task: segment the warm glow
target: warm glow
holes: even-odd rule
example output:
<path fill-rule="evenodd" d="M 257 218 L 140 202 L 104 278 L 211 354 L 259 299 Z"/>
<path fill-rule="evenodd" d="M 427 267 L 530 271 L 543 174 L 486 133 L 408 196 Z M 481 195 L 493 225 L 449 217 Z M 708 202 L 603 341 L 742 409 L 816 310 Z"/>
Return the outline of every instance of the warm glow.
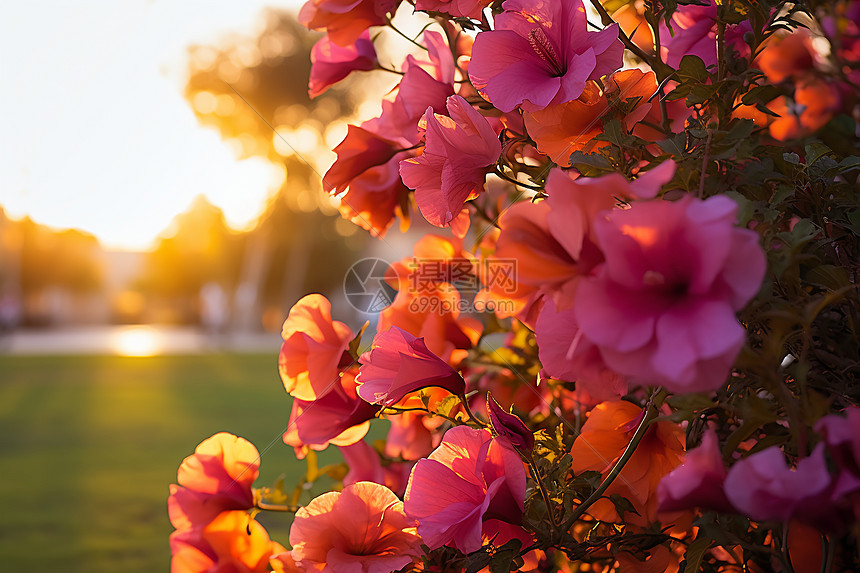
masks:
<path fill-rule="evenodd" d="M 655 228 L 651 227 L 624 225 L 620 228 L 624 234 L 631 237 L 643 246 L 652 246 L 656 240 L 657 232 Z"/>
<path fill-rule="evenodd" d="M 162 353 L 163 347 L 158 332 L 153 328 L 149 326 L 127 326 L 119 329 L 111 334 L 111 339 L 110 343 L 111 347 L 115 353 L 122 356 L 139 357 L 153 356 Z"/>

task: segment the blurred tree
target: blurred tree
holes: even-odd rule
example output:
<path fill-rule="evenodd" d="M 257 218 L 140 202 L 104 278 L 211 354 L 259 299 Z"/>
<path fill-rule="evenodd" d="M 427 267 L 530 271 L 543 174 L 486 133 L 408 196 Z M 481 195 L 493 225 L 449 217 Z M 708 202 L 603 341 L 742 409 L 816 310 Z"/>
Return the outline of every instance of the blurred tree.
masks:
<path fill-rule="evenodd" d="M 317 38 L 298 24 L 292 14 L 269 10 L 263 14 L 265 24 L 257 37 L 231 37 L 221 46 L 194 46 L 189 49 L 189 76 L 185 94 L 200 122 L 216 128 L 224 139 L 234 146 L 239 157 L 261 156 L 284 168 L 285 178 L 280 190 L 271 198 L 255 229 L 244 236 L 244 249 L 235 279 L 238 284 L 234 310 L 237 326 L 253 327 L 259 324 L 258 317 L 266 313 L 268 327 L 277 327 L 290 306 L 307 291 L 332 291 L 332 285 L 339 283 L 352 260 L 349 250 L 363 247 L 365 236 L 357 235 L 346 245 L 344 237 L 356 232 L 352 225 L 344 225 L 328 197 L 321 191 L 320 159 L 329 148 L 325 141 L 325 129 L 355 109 L 354 92 L 344 88 L 332 90 L 312 100 L 307 95 L 307 80 L 310 70 L 310 50 Z"/>

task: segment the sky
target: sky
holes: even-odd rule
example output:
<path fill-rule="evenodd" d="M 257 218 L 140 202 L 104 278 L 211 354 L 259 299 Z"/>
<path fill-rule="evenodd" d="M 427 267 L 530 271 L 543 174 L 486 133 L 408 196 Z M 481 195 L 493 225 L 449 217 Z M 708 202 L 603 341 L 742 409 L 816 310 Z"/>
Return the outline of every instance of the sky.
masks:
<path fill-rule="evenodd" d="M 186 76 L 186 47 L 192 44 L 215 44 L 230 32 L 253 34 L 260 24 L 260 15 L 265 6 L 298 9 L 301 0 L 138 0 L 73 2 L 36 0 L 3 4 L 0 10 L 0 73 L 4 83 L 0 95 L 0 204 L 13 219 L 28 215 L 38 222 L 60 228 L 78 228 L 93 234 L 109 249 L 140 250 L 151 247 L 156 236 L 201 193 L 224 210 L 228 223 L 239 229 L 248 226 L 261 211 L 268 196 L 280 187 L 283 172 L 259 157 L 238 161 L 233 150 L 213 129 L 200 126 L 182 93 Z"/>

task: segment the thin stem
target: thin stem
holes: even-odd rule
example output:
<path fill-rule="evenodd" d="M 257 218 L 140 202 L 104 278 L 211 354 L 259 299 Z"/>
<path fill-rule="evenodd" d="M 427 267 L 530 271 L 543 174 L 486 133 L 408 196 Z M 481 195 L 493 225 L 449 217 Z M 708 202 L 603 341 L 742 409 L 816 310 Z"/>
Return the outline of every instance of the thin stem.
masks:
<path fill-rule="evenodd" d="M 298 506 L 294 506 L 278 504 L 272 504 L 261 501 L 257 501 L 255 506 L 259 509 L 267 511 L 284 512 L 293 513 L 297 512 L 299 508 Z"/>
<path fill-rule="evenodd" d="M 458 397 L 463 407 L 465 412 L 468 417 L 469 421 L 478 423 L 482 426 L 484 426 L 483 422 L 481 422 L 476 418 L 472 412 L 468 403 L 468 400 L 465 394 L 460 394 Z"/>
<path fill-rule="evenodd" d="M 832 561 L 834 549 L 834 545 L 830 541 L 826 535 L 822 534 L 821 536 L 822 550 L 822 561 L 820 571 L 822 573 L 829 573 L 832 568 Z"/>
<path fill-rule="evenodd" d="M 554 533 L 557 529 L 557 523 L 554 514 L 553 507 L 551 504 L 549 496 L 541 479 L 536 465 L 532 456 L 529 456 L 528 460 L 528 464 L 531 470 L 536 483 L 544 501 L 549 519 Z"/>
<path fill-rule="evenodd" d="M 428 48 L 419 43 L 415 40 L 404 33 L 394 26 L 392 22 L 390 17 L 387 17 L 386 20 L 388 26 L 399 35 L 411 43 L 420 48 L 426 51 L 429 51 Z"/>
<path fill-rule="evenodd" d="M 377 69 L 402 76 L 405 75 L 405 72 L 399 71 L 395 69 L 386 67 L 381 64 L 377 63 Z"/>
<path fill-rule="evenodd" d="M 712 133 L 709 129 L 708 131 L 702 163 L 698 192 L 698 198 L 702 199 L 704 195 L 705 179 L 709 158 L 711 139 L 712 141 Z"/>
<path fill-rule="evenodd" d="M 519 181 L 509 176 L 504 173 L 497 167 L 493 172 L 500 177 L 514 184 L 528 189 L 535 190 L 542 190 L 542 187 L 530 185 Z"/>
<path fill-rule="evenodd" d="M 651 422 L 657 416 L 657 410 L 652 399 L 646 406 L 646 411 L 633 437 L 619 459 L 595 491 L 575 509 L 562 526 L 562 531 L 566 531 L 585 513 L 587 509 L 602 497 L 605 492 L 621 472 L 626 464 L 633 455 L 637 447 L 643 438 Z"/>

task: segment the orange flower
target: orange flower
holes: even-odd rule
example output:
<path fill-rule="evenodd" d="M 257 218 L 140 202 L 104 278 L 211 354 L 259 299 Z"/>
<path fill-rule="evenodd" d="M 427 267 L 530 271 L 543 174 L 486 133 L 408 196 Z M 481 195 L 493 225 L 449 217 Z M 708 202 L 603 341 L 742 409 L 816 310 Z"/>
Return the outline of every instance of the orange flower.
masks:
<path fill-rule="evenodd" d="M 321 294 L 310 294 L 299 300 L 292 308 L 283 326 L 282 335 L 284 342 L 281 348 L 279 359 L 279 371 L 287 392 L 297 399 L 311 401 L 323 396 L 332 389 L 339 376 L 339 366 L 350 341 L 354 336 L 352 330 L 344 323 L 331 320 L 331 303 Z"/>
<path fill-rule="evenodd" d="M 770 82 L 779 83 L 792 77 L 796 77 L 812 68 L 814 64 L 812 41 L 807 30 L 799 29 L 788 34 L 780 36 L 773 36 L 768 41 L 764 49 L 756 59 L 753 65 L 762 70 Z"/>
<path fill-rule="evenodd" d="M 168 502 L 169 518 L 176 529 L 200 528 L 208 524 L 223 511 L 253 508 L 252 483 L 258 478 L 260 457 L 254 445 L 244 439 L 222 431 L 205 440 L 197 446 L 194 453 L 183 461 L 177 473 L 178 485 L 171 484 Z"/>
<path fill-rule="evenodd" d="M 607 497 L 615 493 L 627 498 L 641 515 L 627 513 L 624 517 L 625 522 L 644 526 L 657 518 L 657 500 L 656 491 L 661 478 L 681 463 L 684 456 L 684 431 L 679 425 L 665 420 L 652 424 L 619 475 L 606 491 Z M 577 474 L 586 471 L 599 471 L 605 476 L 619 459 L 632 438 L 642 418 L 643 411 L 634 404 L 624 401 L 610 401 L 601 403 L 592 410 L 572 448 L 573 463 L 572 471 Z M 620 519 L 611 501 L 605 498 L 592 505 L 588 513 L 598 520 L 616 522 Z"/>
<path fill-rule="evenodd" d="M 202 573 L 216 570 L 233 573 L 263 573 L 268 570 L 269 559 L 273 554 L 286 551 L 281 545 L 271 541 L 264 527 L 254 520 L 245 511 L 230 511 L 222 513 L 200 532 L 196 530 L 178 531 L 169 536 L 172 554 L 171 573 Z"/>

